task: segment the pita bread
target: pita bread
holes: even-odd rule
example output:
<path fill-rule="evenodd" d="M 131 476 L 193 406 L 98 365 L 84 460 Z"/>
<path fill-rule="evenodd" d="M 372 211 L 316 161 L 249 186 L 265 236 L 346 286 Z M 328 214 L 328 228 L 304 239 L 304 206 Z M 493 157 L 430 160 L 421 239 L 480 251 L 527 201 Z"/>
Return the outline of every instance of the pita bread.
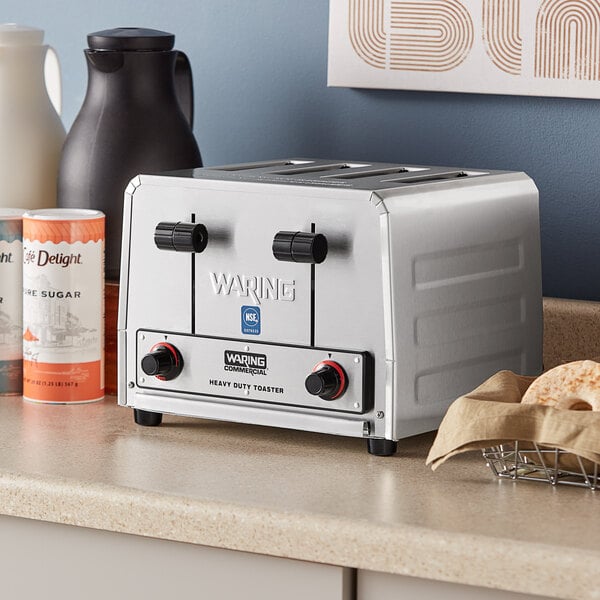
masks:
<path fill-rule="evenodd" d="M 539 404 L 560 409 L 600 411 L 600 362 L 589 360 L 582 360 L 558 366 L 545 373 L 534 381 L 523 396 L 522 403 L 529 404 Z"/>

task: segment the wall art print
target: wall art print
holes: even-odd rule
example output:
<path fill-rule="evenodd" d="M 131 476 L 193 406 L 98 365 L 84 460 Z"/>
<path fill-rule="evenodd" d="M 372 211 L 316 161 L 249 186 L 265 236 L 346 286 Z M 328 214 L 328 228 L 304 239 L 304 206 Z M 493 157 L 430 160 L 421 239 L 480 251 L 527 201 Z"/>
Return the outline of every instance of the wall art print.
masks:
<path fill-rule="evenodd" d="M 600 0 L 330 0 L 329 57 L 328 84 L 332 86 L 380 88 L 590 98 L 600 98 Z"/>

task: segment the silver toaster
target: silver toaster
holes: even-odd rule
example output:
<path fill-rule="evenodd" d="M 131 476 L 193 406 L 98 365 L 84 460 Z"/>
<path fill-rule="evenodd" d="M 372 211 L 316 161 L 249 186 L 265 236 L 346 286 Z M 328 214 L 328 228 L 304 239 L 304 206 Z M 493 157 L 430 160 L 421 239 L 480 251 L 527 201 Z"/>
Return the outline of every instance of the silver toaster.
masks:
<path fill-rule="evenodd" d="M 133 408 L 138 425 L 159 425 L 164 413 L 255 424 L 365 438 L 372 455 L 393 455 L 398 439 L 436 429 L 450 403 L 502 368 L 533 376 L 542 369 L 542 306 L 538 190 L 525 173 L 374 163 L 293 159 L 223 166 L 135 178 L 126 190 L 119 312 L 119 405 Z"/>

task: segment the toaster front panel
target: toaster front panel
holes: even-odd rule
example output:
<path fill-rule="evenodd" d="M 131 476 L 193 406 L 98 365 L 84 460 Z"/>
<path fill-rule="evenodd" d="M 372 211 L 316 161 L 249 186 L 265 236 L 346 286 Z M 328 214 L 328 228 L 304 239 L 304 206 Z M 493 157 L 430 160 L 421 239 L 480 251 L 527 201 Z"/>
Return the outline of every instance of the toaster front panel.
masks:
<path fill-rule="evenodd" d="M 333 419 L 328 426 L 332 432 L 352 430 L 352 435 L 363 435 L 378 405 L 383 401 L 385 371 L 374 367 L 383 354 L 383 339 L 375 339 L 382 313 L 376 290 L 371 289 L 371 302 L 358 304 L 355 289 L 359 269 L 380 274 L 378 215 L 369 201 L 369 192 L 345 190 L 343 194 L 285 187 L 196 180 L 152 178 L 136 189 L 131 202 L 132 233 L 129 242 L 127 339 L 121 345 L 127 348 L 127 404 L 142 407 L 159 397 L 162 411 L 204 416 L 218 404 L 224 412 L 241 409 L 248 416 L 235 418 L 251 422 L 261 409 L 289 414 L 290 424 L 314 418 Z M 284 231 L 324 235 L 328 242 L 328 252 L 322 263 L 301 263 L 273 251 L 274 238 Z M 201 223 L 206 228 L 207 244 L 201 251 L 177 251 L 155 241 L 155 233 L 168 230 L 169 224 L 184 223 L 190 229 Z M 145 356 L 151 368 L 170 357 L 161 344 L 180 352 L 182 367 L 175 378 L 165 377 L 144 367 Z M 336 378 L 335 369 L 344 381 L 339 395 L 324 389 Z M 152 284 L 161 296 L 161 302 L 153 302 Z M 160 265 L 160 271 L 151 271 L 150 265 Z M 140 298 L 139 289 L 148 290 Z"/>

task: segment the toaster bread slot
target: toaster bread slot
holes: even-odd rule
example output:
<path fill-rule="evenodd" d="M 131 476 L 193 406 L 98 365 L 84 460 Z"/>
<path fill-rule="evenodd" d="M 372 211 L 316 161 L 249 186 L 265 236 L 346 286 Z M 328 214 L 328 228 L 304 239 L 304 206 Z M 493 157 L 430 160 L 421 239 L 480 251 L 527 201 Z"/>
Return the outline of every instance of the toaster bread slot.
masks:
<path fill-rule="evenodd" d="M 383 175 L 389 175 L 414 172 L 428 170 L 423 168 L 409 167 L 393 167 L 385 169 L 380 169 L 364 170 L 340 174 L 328 175 L 323 176 L 322 178 L 327 179 L 331 178 L 340 179 L 351 179 L 368 178 Z"/>
<path fill-rule="evenodd" d="M 344 163 L 335 163 L 331 164 L 320 164 L 312 166 L 293 168 L 277 171 L 270 172 L 271 175 L 299 175 L 309 173 L 313 173 L 326 172 L 335 170 L 360 168 L 372 166 L 368 164 Z"/>
<path fill-rule="evenodd" d="M 224 171 L 229 172 L 246 171 L 256 169 L 263 169 L 273 167 L 291 166 L 298 165 L 311 164 L 315 162 L 311 160 L 286 160 L 282 161 L 271 161 L 257 162 L 235 165 L 228 165 L 211 167 L 206 170 L 217 171 Z"/>
<path fill-rule="evenodd" d="M 384 183 L 414 184 L 427 183 L 450 180 L 459 178 L 483 175 L 487 173 L 481 172 L 459 171 L 452 171 L 454 172 L 438 173 L 434 173 L 430 175 L 421 175 L 414 177 L 409 176 L 405 177 L 387 179 L 381 180 Z"/>

